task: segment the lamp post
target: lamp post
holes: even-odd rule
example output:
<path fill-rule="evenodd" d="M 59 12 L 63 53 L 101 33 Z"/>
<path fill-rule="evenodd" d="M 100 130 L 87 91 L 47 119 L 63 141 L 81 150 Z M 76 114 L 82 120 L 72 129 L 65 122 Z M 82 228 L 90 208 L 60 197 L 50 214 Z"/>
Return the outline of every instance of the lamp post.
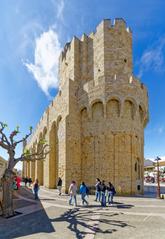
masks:
<path fill-rule="evenodd" d="M 160 183 L 159 174 L 160 176 L 159 169 L 159 160 L 160 160 L 162 159 L 158 157 L 154 160 L 157 162 L 157 198 L 161 199 L 160 198 Z"/>

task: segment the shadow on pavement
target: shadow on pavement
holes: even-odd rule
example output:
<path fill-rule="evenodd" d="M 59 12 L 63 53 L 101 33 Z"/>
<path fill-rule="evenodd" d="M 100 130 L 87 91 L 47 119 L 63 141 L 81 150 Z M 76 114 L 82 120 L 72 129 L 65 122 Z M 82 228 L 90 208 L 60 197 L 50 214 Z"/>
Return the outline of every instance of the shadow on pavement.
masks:
<path fill-rule="evenodd" d="M 27 212 L 27 215 L 25 212 L 20 216 L 16 216 L 9 219 L 4 218 L 0 217 L 0 239 L 10 239 L 17 238 L 23 236 L 29 236 L 28 238 L 33 235 L 31 234 L 42 233 L 50 233 L 55 231 L 41 203 L 40 200 L 29 202 L 25 200 L 21 199 L 22 200 L 18 200 L 18 198 L 14 197 L 14 200 L 15 210 L 19 212 L 19 210 L 23 209 L 25 206 L 25 210 L 22 210 Z M 17 193 L 24 196 L 24 192 L 27 198 L 32 200 L 33 196 L 31 192 L 29 190 L 29 192 L 23 188 L 21 188 L 20 192 Z M 32 206 L 34 208 L 34 212 L 28 214 L 28 208 Z"/>
<path fill-rule="evenodd" d="M 119 208 L 120 210 L 120 208 L 124 209 L 128 209 L 133 207 L 135 206 L 131 204 L 127 204 L 119 202 L 113 202 L 113 204 L 111 206 L 107 204 L 107 206 L 106 207 L 102 207 L 100 204 L 96 205 L 89 205 L 86 207 L 91 208 L 96 208 L 97 206 L 98 210 L 103 210 L 101 209 L 108 210 L 112 207 L 113 208 Z"/>
<path fill-rule="evenodd" d="M 114 202 L 113 207 L 115 207 L 119 209 L 128 209 L 133 207 L 135 206 L 131 204 L 127 204 L 116 202 Z"/>
<path fill-rule="evenodd" d="M 98 209 L 98 211 L 89 211 L 84 209 L 82 212 L 79 208 L 73 208 L 75 209 L 70 209 L 59 217 L 51 220 L 53 222 L 65 222 L 68 224 L 67 228 L 74 233 L 77 239 L 81 239 L 85 237 L 87 235 L 96 233 L 111 234 L 119 230 L 116 228 L 133 227 L 129 225 L 126 222 L 118 220 L 113 220 L 113 217 L 120 215 L 117 213 L 111 213 L 105 214 L 107 213 L 101 214 Z M 106 226 L 106 230 L 100 228 L 99 225 L 100 223 L 105 224 L 104 229 Z"/>
<path fill-rule="evenodd" d="M 52 199 L 48 198 L 43 198 L 40 200 L 45 201 L 57 201 L 57 199 L 50 198 Z"/>

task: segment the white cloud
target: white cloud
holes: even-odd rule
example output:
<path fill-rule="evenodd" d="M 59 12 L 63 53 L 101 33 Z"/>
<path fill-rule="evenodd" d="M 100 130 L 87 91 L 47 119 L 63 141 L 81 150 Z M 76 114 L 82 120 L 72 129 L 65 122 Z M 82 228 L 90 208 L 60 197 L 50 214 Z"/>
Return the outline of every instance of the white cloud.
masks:
<path fill-rule="evenodd" d="M 65 0 L 52 0 L 52 4 L 54 5 L 56 15 L 56 19 L 62 22 L 64 22 L 64 14 Z"/>
<path fill-rule="evenodd" d="M 36 39 L 36 44 L 34 58 L 34 64 L 30 63 L 25 63 L 25 64 L 27 68 L 33 75 L 39 86 L 44 92 L 48 97 L 49 95 L 49 89 L 52 88 L 57 88 L 58 86 L 58 62 L 60 53 L 62 49 L 59 40 L 57 32 L 51 29 L 48 30 L 50 31 L 44 32 L 42 33 L 39 38 Z"/>
<path fill-rule="evenodd" d="M 28 71 L 32 73 L 39 86 L 44 92 L 48 97 L 49 95 L 49 89 L 58 87 L 58 62 L 60 53 L 62 50 L 58 35 L 60 31 L 60 24 L 63 23 L 64 25 L 64 14 L 65 0 L 51 0 L 52 3 L 55 11 L 55 22 L 53 26 L 46 32 L 44 32 L 39 36 L 41 37 L 36 38 L 35 43 L 34 59 L 34 63 L 31 63 L 27 62 L 23 64 L 27 67 Z M 28 41 L 29 43 L 29 38 L 25 36 L 25 38 L 24 45 L 20 47 L 24 48 L 24 46 Z M 57 29 L 57 23 L 58 25 L 58 32 L 53 29 Z"/>
<path fill-rule="evenodd" d="M 151 46 L 148 50 L 144 51 L 144 52 L 140 60 L 140 70 L 138 76 L 141 77 L 145 71 L 153 70 L 156 72 L 161 72 L 165 71 L 164 64 L 165 66 L 165 36 L 164 36 L 161 38 Z"/>
<path fill-rule="evenodd" d="M 17 37 L 19 37 L 21 40 L 19 44 L 17 49 L 16 50 L 19 55 L 24 56 L 22 57 L 26 56 L 28 48 L 30 47 L 34 47 L 34 40 L 39 32 L 43 32 L 44 30 L 41 24 L 40 24 L 36 21 L 32 20 L 25 24 L 24 24 Z"/>
<path fill-rule="evenodd" d="M 57 18 L 63 21 L 64 17 L 63 19 L 64 4 L 64 0 L 59 0 L 59 2 L 57 10 Z"/>

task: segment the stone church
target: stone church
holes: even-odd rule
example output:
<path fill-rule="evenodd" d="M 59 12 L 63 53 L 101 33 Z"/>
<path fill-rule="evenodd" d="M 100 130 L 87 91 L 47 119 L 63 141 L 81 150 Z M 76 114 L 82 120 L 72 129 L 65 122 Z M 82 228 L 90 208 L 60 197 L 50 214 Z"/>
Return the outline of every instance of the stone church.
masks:
<path fill-rule="evenodd" d="M 66 44 L 60 56 L 59 63 L 59 90 L 57 95 L 45 111 L 26 147 L 33 152 L 39 147 L 39 140 L 44 137 L 50 146 L 50 153 L 44 161 L 24 162 L 23 167 L 23 174 L 32 178 L 38 178 L 41 185 L 50 188 L 55 188 L 57 184 L 57 180 L 60 175 L 63 181 L 63 191 L 67 191 L 71 180 L 75 180 L 79 186 L 81 181 L 85 181 L 88 186 L 94 185 L 97 177 L 107 182 L 111 181 L 115 185 L 117 193 L 122 195 L 143 193 L 144 149 L 144 128 L 148 121 L 148 97 L 147 90 L 142 82 L 133 75 L 132 44 L 132 32 L 126 25 L 125 20 L 117 18 L 113 23 L 109 20 L 105 19 L 97 26 L 96 31 L 89 35 L 83 34 L 81 39 L 74 37 L 71 42 Z"/>

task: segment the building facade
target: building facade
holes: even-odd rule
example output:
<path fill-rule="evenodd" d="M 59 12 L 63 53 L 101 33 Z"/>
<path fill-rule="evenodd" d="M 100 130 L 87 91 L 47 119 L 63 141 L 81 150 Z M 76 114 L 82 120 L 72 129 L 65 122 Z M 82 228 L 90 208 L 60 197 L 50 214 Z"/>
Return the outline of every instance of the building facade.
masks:
<path fill-rule="evenodd" d="M 50 153 L 44 161 L 28 162 L 24 162 L 23 167 L 24 176 L 28 176 L 34 178 L 38 178 L 41 184 L 50 188 L 55 188 L 59 175 L 63 180 L 63 190 L 66 192 L 70 183 L 74 178 L 78 184 L 83 180 L 89 185 L 94 185 L 96 177 L 103 179 L 107 182 L 110 181 L 115 185 L 118 194 L 130 194 L 143 193 L 144 150 L 144 128 L 148 120 L 148 97 L 146 88 L 133 74 L 132 49 L 132 33 L 123 19 L 116 19 L 112 25 L 111 20 L 104 20 L 97 26 L 96 31 L 87 36 L 85 34 L 79 39 L 75 36 L 72 41 L 66 44 L 61 54 L 59 61 L 59 90 L 57 95 L 44 113 L 33 134 L 26 147 L 33 151 L 39 147 L 39 140 L 44 137 L 50 145 Z"/>
<path fill-rule="evenodd" d="M 7 167 L 7 161 L 0 156 L 0 179 L 2 177 L 4 172 Z"/>

